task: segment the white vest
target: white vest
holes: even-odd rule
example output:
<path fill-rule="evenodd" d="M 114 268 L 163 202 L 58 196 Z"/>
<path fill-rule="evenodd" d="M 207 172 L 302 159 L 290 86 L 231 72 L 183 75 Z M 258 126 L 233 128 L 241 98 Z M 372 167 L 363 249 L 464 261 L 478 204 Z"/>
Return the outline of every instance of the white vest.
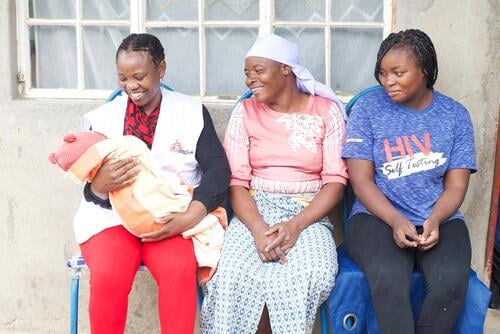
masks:
<path fill-rule="evenodd" d="M 186 183 L 194 187 L 198 186 L 201 180 L 201 171 L 195 158 L 196 146 L 204 124 L 203 119 L 202 106 L 199 101 L 183 94 L 162 89 L 162 98 L 159 117 L 155 132 L 153 144 L 151 150 L 158 170 L 172 172 L 176 174 Z M 82 118 L 82 130 L 86 131 L 90 129 L 101 133 L 110 138 L 122 136 L 128 96 L 124 93 L 113 100 L 86 114 Z M 79 208 L 74 218 L 73 223 L 77 243 L 83 243 L 94 235 L 109 227 L 120 225 L 121 221 L 118 215 L 112 210 L 105 209 L 82 198 Z"/>

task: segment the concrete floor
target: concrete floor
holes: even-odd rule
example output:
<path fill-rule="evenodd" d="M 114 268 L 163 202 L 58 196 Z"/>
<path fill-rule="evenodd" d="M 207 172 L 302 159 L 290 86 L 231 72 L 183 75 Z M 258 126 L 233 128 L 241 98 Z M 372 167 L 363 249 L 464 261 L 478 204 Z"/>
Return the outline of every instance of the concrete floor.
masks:
<path fill-rule="evenodd" d="M 484 328 L 484 334 L 500 334 L 500 309 L 492 310 L 494 309 L 489 309 L 487 314 L 485 323 Z"/>
<path fill-rule="evenodd" d="M 485 322 L 484 327 L 484 334 L 500 334 L 500 309 L 492 310 L 494 309 L 488 309 L 488 311 Z M 321 328 L 319 322 L 320 321 L 316 321 L 314 329 L 312 334 L 321 334 Z M 199 328 L 197 323 L 197 329 L 194 334 L 200 334 Z M 472 334 L 479 334 L 477 333 L 469 333 Z"/>

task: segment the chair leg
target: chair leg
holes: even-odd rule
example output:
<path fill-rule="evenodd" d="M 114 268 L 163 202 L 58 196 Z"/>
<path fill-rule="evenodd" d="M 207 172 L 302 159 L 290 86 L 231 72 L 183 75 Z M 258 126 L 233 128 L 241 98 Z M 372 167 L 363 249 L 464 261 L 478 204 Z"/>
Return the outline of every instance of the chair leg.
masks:
<path fill-rule="evenodd" d="M 320 307 L 320 313 L 321 329 L 321 333 L 324 334 L 329 334 L 328 317 L 326 300 Z"/>
<path fill-rule="evenodd" d="M 201 311 L 201 309 L 202 305 L 204 296 L 203 294 L 203 290 L 201 286 L 198 283 L 197 286 L 197 293 L 198 303 Z"/>
<path fill-rule="evenodd" d="M 70 318 L 70 334 L 77 334 L 78 330 L 78 310 L 79 288 L 79 280 L 80 278 L 79 273 L 74 273 L 72 278 L 71 285 L 71 308 L 70 313 L 71 311 Z"/>

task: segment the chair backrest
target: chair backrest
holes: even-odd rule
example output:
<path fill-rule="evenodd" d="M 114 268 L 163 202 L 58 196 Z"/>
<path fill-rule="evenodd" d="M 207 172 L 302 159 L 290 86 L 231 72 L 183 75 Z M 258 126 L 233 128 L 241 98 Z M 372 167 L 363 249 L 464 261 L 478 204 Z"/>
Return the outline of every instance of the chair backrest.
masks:
<path fill-rule="evenodd" d="M 345 108 L 347 115 L 349 115 L 353 106 L 354 106 L 358 99 L 364 95 L 372 91 L 382 89 L 384 88 L 381 86 L 373 86 L 368 88 L 367 88 L 353 96 L 346 105 Z M 236 102 L 235 105 L 248 98 L 250 98 L 253 94 L 251 90 L 249 90 L 242 94 Z M 172 89 L 168 88 L 166 88 L 170 90 Z"/>
<path fill-rule="evenodd" d="M 244 100 L 250 98 L 253 94 L 251 90 L 248 90 L 240 96 L 233 106 L 231 110 L 231 114 L 232 114 L 236 106 Z"/>
<path fill-rule="evenodd" d="M 109 102 L 115 99 L 116 97 L 121 95 L 123 91 L 121 88 L 117 88 L 110 94 L 106 100 L 106 102 Z M 160 84 L 161 87 L 170 91 L 173 91 L 173 89 L 167 85 L 162 82 Z"/>
<path fill-rule="evenodd" d="M 344 238 L 347 234 L 347 227 L 349 215 L 353 204 L 355 199 L 355 196 L 349 184 L 346 188 L 343 198 L 343 226 Z M 360 98 L 370 92 L 377 90 L 383 89 L 383 86 L 373 86 L 363 90 L 352 97 L 346 105 L 345 109 L 348 116 L 349 116 L 353 107 Z"/>
<path fill-rule="evenodd" d="M 384 88 L 381 86 L 373 86 L 368 88 L 367 88 L 358 93 L 350 99 L 345 108 L 347 114 L 349 115 L 351 111 L 352 108 L 358 100 L 359 98 L 372 91 L 378 90 Z"/>
<path fill-rule="evenodd" d="M 239 97 L 239 99 L 237 100 L 236 104 L 246 99 L 251 97 L 253 94 L 251 90 L 249 90 L 247 91 Z"/>

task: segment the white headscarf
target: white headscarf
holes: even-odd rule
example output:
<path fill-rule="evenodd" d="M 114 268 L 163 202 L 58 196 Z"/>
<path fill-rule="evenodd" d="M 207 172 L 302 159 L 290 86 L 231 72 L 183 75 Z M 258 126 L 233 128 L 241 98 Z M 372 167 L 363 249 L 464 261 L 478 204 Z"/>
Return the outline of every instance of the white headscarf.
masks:
<path fill-rule="evenodd" d="M 296 77 L 298 87 L 300 91 L 309 93 L 313 95 L 318 95 L 335 102 L 346 119 L 345 111 L 342 103 L 335 94 L 331 88 L 315 80 L 313 76 L 307 68 L 300 64 L 298 49 L 296 44 L 276 35 L 272 34 L 266 36 L 260 37 L 255 41 L 245 57 L 260 57 L 270 59 L 286 65 L 290 66 Z"/>

